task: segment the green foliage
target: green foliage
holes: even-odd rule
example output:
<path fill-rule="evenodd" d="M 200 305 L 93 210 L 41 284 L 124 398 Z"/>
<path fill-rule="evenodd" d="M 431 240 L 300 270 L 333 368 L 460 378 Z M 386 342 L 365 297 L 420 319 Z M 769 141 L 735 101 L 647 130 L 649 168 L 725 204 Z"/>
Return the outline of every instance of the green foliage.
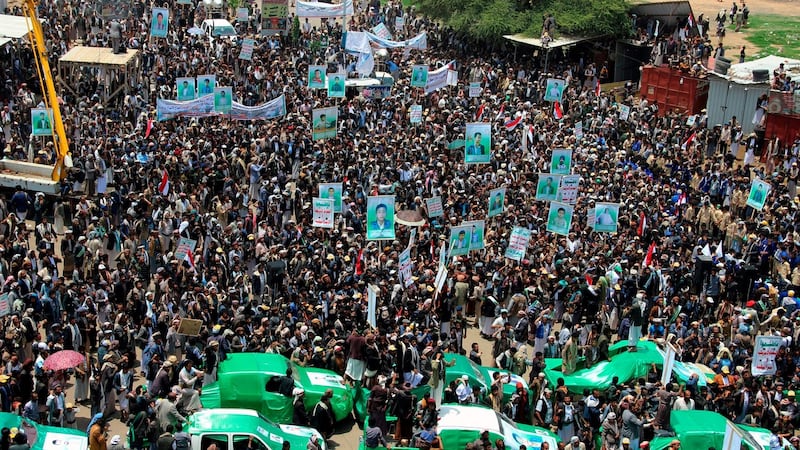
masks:
<path fill-rule="evenodd" d="M 464 32 L 476 38 L 488 41 L 501 40 L 502 35 L 523 32 L 528 35 L 538 37 L 541 33 L 543 16 L 549 13 L 554 15 L 557 25 L 557 34 L 580 35 L 603 35 L 608 34 L 621 37 L 629 33 L 628 24 L 630 20 L 627 13 L 629 6 L 626 0 L 464 0 L 415 0 L 418 11 L 442 22 L 459 32 Z"/>
<path fill-rule="evenodd" d="M 291 33 L 292 41 L 295 45 L 299 42 L 301 29 L 300 28 L 300 22 L 299 17 L 295 15 L 295 16 L 292 23 Z"/>

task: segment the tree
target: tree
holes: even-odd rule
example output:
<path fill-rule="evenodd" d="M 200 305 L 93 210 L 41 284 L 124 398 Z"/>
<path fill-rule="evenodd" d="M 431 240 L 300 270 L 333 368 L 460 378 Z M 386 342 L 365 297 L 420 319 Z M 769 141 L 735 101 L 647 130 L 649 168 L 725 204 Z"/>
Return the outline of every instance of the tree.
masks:
<path fill-rule="evenodd" d="M 502 35 L 523 32 L 528 35 L 537 37 L 541 35 L 542 27 L 542 18 L 549 13 L 553 14 L 556 21 L 558 34 L 581 35 L 603 35 L 626 36 L 629 32 L 628 4 L 626 0 L 584 0 L 577 2 L 569 0 L 466 0 L 453 2 L 452 0 L 415 0 L 418 11 L 451 27 L 457 32 L 465 33 L 474 38 L 491 42 L 502 39 Z"/>

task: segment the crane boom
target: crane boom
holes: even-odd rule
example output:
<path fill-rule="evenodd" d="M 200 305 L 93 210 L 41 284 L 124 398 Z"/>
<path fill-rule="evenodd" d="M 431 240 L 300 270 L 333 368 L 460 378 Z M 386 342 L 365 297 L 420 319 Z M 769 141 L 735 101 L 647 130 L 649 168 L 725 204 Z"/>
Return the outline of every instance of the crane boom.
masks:
<path fill-rule="evenodd" d="M 57 95 L 48 59 L 44 36 L 41 25 L 36 15 L 36 5 L 34 0 L 25 0 L 25 11 L 29 24 L 29 35 L 32 43 L 34 56 L 40 68 L 40 85 L 43 81 L 43 95 L 46 106 L 52 109 L 53 115 L 53 125 L 55 145 L 57 150 L 57 158 L 52 173 L 52 181 L 61 181 L 65 175 L 65 159 L 69 151 L 69 146 L 64 125 L 62 118 Z"/>

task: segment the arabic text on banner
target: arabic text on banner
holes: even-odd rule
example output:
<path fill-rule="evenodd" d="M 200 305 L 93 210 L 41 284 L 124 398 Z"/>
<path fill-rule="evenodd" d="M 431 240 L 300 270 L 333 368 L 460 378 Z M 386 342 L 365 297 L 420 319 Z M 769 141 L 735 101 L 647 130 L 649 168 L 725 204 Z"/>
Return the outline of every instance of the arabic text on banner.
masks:
<path fill-rule="evenodd" d="M 781 336 L 756 336 L 754 354 L 751 365 L 751 372 L 753 376 L 773 375 L 777 372 L 776 359 L 777 353 L 783 342 Z"/>
<path fill-rule="evenodd" d="M 252 59 L 252 56 L 255 45 L 255 40 L 246 38 L 242 40 L 242 46 L 240 54 L 238 59 L 248 60 L 248 61 Z"/>
<path fill-rule="evenodd" d="M 214 109 L 214 95 L 206 95 L 197 99 L 189 101 L 177 101 L 161 99 L 157 99 L 157 118 L 158 122 L 174 119 L 180 117 L 210 117 L 220 115 Z M 234 120 L 268 120 L 286 116 L 285 97 L 282 95 L 266 103 L 255 106 L 246 106 L 234 101 L 231 107 L 231 113 L 225 115 Z"/>
<path fill-rule="evenodd" d="M 560 180 L 560 185 L 558 191 L 558 201 L 570 204 L 576 204 L 577 199 L 581 175 L 563 175 Z"/>
<path fill-rule="evenodd" d="M 428 213 L 428 217 L 432 218 L 444 215 L 443 209 L 442 200 L 440 196 L 425 199 L 427 209 Z"/>
<path fill-rule="evenodd" d="M 413 284 L 412 273 L 412 265 L 410 253 L 410 248 L 406 248 L 403 252 L 400 253 L 398 262 L 399 266 L 399 275 L 405 287 L 409 287 Z"/>
<path fill-rule="evenodd" d="M 422 105 L 412 105 L 410 108 L 410 123 L 414 124 L 421 123 L 422 121 Z"/>
<path fill-rule="evenodd" d="M 353 0 L 346 0 L 342 3 L 338 4 L 329 4 L 318 2 L 307 2 L 298 0 L 296 3 L 296 13 L 298 17 L 327 18 L 341 17 L 345 15 L 354 15 Z"/>
<path fill-rule="evenodd" d="M 315 198 L 312 199 L 312 227 L 329 228 L 334 228 L 334 198 Z"/>
<path fill-rule="evenodd" d="M 194 252 L 197 244 L 197 240 L 186 238 L 181 238 L 178 243 L 178 244 L 174 253 L 175 258 L 179 261 L 183 261 L 187 253 Z"/>
<path fill-rule="evenodd" d="M 523 259 L 531 236 L 531 232 L 528 228 L 516 227 L 513 230 L 509 239 L 509 243 L 505 253 L 505 257 L 513 260 L 520 261 Z"/>

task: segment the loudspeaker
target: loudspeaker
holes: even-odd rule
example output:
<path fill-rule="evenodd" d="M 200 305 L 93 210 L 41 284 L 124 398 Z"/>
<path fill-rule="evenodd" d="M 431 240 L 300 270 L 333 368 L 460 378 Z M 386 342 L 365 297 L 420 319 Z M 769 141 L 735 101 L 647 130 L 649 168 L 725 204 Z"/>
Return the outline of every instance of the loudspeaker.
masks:
<path fill-rule="evenodd" d="M 725 57 L 718 57 L 715 61 L 714 72 L 722 75 L 726 75 L 731 64 L 731 60 Z"/>
<path fill-rule="evenodd" d="M 753 80 L 753 82 L 760 83 L 768 83 L 769 81 L 769 70 L 763 69 L 752 70 Z"/>

